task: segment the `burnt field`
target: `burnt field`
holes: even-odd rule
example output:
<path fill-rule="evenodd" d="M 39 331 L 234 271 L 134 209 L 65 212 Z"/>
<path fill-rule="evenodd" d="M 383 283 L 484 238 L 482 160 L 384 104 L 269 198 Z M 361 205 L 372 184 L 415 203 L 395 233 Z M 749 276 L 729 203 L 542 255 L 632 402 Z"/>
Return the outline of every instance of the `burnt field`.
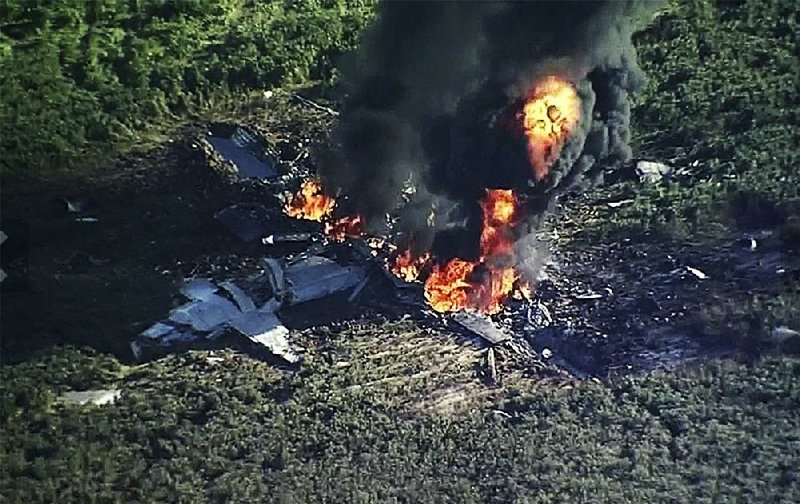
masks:
<path fill-rule="evenodd" d="M 68 160 L 69 170 L 37 165 L 5 128 L 3 148 L 14 152 L 15 166 L 3 164 L 2 228 L 13 240 L 3 243 L 2 337 L 0 492 L 8 501 L 315 501 L 493 502 L 750 500 L 795 502 L 800 444 L 797 412 L 800 339 L 800 238 L 797 159 L 797 14 L 788 4 L 755 2 L 689 6 L 670 3 L 629 22 L 644 80 L 595 118 L 586 144 L 550 134 L 548 149 L 539 150 L 529 129 L 516 146 L 482 136 L 505 119 L 502 110 L 490 122 L 478 112 L 499 101 L 494 89 L 483 89 L 450 120 L 450 145 L 432 128 L 434 143 L 422 148 L 440 162 L 430 179 L 418 170 L 407 129 L 375 119 L 386 112 L 420 131 L 419 102 L 387 106 L 362 95 L 337 102 L 329 70 L 303 66 L 317 84 L 289 72 L 270 85 L 242 80 L 235 85 L 184 92 L 187 110 L 170 109 L 158 126 L 136 118 L 142 133 L 84 145 L 85 164 L 59 131 L 35 142 Z M 533 166 L 533 183 L 497 169 L 485 177 L 463 163 L 474 158 Z M 323 185 L 320 217 L 311 219 L 298 194 L 310 179 Z M 614 138 L 622 110 L 629 142 L 601 146 L 592 136 Z M 342 2 L 354 25 L 367 24 L 369 7 Z M 561 119 L 571 108 L 543 111 L 568 134 L 575 125 Z M 592 86 L 609 94 L 618 81 L 594 73 Z M 407 205 L 388 223 L 379 222 L 394 198 Z M 512 105 L 533 110 L 545 92 L 538 90 Z M 197 12 L 170 19 L 178 25 L 221 15 Z M 346 159 L 330 159 L 324 150 L 334 138 Z M 524 64 L 501 50 L 493 65 Z M 345 29 L 329 55 L 351 44 Z M 3 39 L 19 62 L 27 49 Z M 239 57 L 213 45 L 233 69 Z M 467 211 L 436 214 L 453 201 Z M 241 7 L 249 23 L 258 17 L 245 2 Z M 348 158 L 359 178 L 342 172 Z M 372 85 L 350 74 L 350 86 Z M 366 116 L 369 132 L 353 127 Z M 426 180 L 410 192 L 406 180 Z M 289 8 L 282 23 L 296 23 Z M 95 91 L 76 80 L 80 93 Z M 539 176 L 540 164 L 556 174 Z M 515 40 L 511 29 L 497 40 Z"/>

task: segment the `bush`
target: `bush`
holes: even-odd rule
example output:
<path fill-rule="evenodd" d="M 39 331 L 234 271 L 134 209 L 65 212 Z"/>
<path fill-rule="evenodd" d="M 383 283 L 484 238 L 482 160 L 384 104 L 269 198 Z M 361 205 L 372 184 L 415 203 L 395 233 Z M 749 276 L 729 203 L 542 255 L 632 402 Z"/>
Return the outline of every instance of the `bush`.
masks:
<path fill-rule="evenodd" d="M 331 78 L 333 61 L 343 52 L 352 48 L 362 27 L 371 18 L 372 0 L 280 1 L 213 0 L 201 2 L 147 0 L 138 2 L 77 2 L 16 0 L 0 3 L 0 136 L 0 170 L 17 172 L 66 170 L 90 164 L 92 158 L 108 151 L 109 144 L 120 146 L 159 122 L 200 108 L 208 95 L 239 94 L 244 99 L 249 91 Z"/>

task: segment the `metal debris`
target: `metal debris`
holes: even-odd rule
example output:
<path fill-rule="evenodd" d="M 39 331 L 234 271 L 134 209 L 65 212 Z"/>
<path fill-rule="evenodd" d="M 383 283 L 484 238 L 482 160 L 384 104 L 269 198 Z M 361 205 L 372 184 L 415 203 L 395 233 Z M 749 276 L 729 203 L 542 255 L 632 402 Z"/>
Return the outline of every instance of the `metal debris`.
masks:
<path fill-rule="evenodd" d="M 263 346 L 275 355 L 281 357 L 289 363 L 299 362 L 299 356 L 291 348 L 287 338 L 289 331 L 280 321 L 274 313 L 282 305 L 279 301 L 272 299 L 258 308 L 250 295 L 233 281 L 226 281 L 216 284 L 208 279 L 200 278 L 191 280 L 185 283 L 179 292 L 191 301 L 171 310 L 168 320 L 157 322 L 141 333 L 138 338 L 131 343 L 131 348 L 136 358 L 140 358 L 145 348 L 156 346 L 168 346 L 177 343 L 190 343 L 202 340 L 211 340 L 222 334 L 228 329 L 232 329 L 253 342 Z"/>
<path fill-rule="evenodd" d="M 237 317 L 240 311 L 232 302 L 218 295 L 212 295 L 205 299 L 191 302 L 173 309 L 170 313 L 169 320 L 179 325 L 186 325 L 197 331 L 204 332 L 209 332 Z"/>
<path fill-rule="evenodd" d="M 788 340 L 793 338 L 800 337 L 800 332 L 792 329 L 785 326 L 779 326 L 772 329 L 770 335 L 772 340 L 777 343 L 782 343 Z"/>
<path fill-rule="evenodd" d="M 273 306 L 267 304 L 257 311 L 251 311 L 240 316 L 230 322 L 232 327 L 255 343 L 259 344 L 270 350 L 273 354 L 281 357 L 292 365 L 300 361 L 300 357 L 290 346 L 288 340 L 289 331 L 280 321 L 272 310 Z"/>
<path fill-rule="evenodd" d="M 300 243 L 313 241 L 319 238 L 319 235 L 315 233 L 283 233 L 281 234 L 272 234 L 267 236 L 262 239 L 262 243 L 266 245 L 273 245 L 279 243 Z"/>
<path fill-rule="evenodd" d="M 289 330 L 282 324 L 276 312 L 283 307 L 315 300 L 355 287 L 350 299 L 358 296 L 368 283 L 364 268 L 359 266 L 342 266 L 332 260 L 319 256 L 311 256 L 287 267 L 282 261 L 269 258 L 263 259 L 261 263 L 265 270 L 264 276 L 271 287 L 272 298 L 258 308 L 252 296 L 236 282 L 229 280 L 216 283 L 206 277 L 189 280 L 179 290 L 189 301 L 173 309 L 166 320 L 157 322 L 141 333 L 131 346 L 135 356 L 141 359 L 142 352 L 148 347 L 213 340 L 231 329 L 290 363 L 298 363 L 301 357 L 291 348 L 288 339 Z"/>
<path fill-rule="evenodd" d="M 78 197 L 72 198 L 68 197 L 64 197 L 63 200 L 66 206 L 67 211 L 71 213 L 79 213 L 85 210 L 88 206 L 88 201 L 84 198 Z"/>
<path fill-rule="evenodd" d="M 271 258 L 263 258 L 261 264 L 264 266 L 266 275 L 272 291 L 276 297 L 281 297 L 286 290 L 286 285 L 284 275 L 284 266 L 278 260 Z"/>
<path fill-rule="evenodd" d="M 197 301 L 201 301 L 207 299 L 216 293 L 218 289 L 216 285 L 208 279 L 204 278 L 195 278 L 184 283 L 180 290 L 180 293 L 190 300 Z"/>
<path fill-rule="evenodd" d="M 670 166 L 663 163 L 642 160 L 637 162 L 635 168 L 635 172 L 639 179 L 642 183 L 653 184 L 660 182 L 664 178 L 672 173 L 673 169 Z"/>
<path fill-rule="evenodd" d="M 261 141 L 241 127 L 236 127 L 230 136 L 220 136 L 209 134 L 208 142 L 224 159 L 234 165 L 240 178 L 246 178 L 269 179 L 277 176 L 277 172 L 272 165 Z"/>
<path fill-rule="evenodd" d="M 241 311 L 245 313 L 251 312 L 256 310 L 256 307 L 252 299 L 237 285 L 230 281 L 223 281 L 218 285 L 230 294 L 233 300 Z"/>
<path fill-rule="evenodd" d="M 630 199 L 626 199 L 622 200 L 609 202 L 607 204 L 608 207 L 613 208 L 618 208 L 624 205 L 626 205 L 634 202 L 636 200 Z"/>
<path fill-rule="evenodd" d="M 287 267 L 285 271 L 286 289 L 287 296 L 284 301 L 288 304 L 297 304 L 325 297 L 334 293 L 352 288 L 362 281 L 366 275 L 363 267 L 357 266 L 342 266 L 331 260 L 321 256 L 314 256 Z"/>
<path fill-rule="evenodd" d="M 487 377 L 491 384 L 498 384 L 498 375 L 496 365 L 496 361 L 495 352 L 493 347 L 489 347 L 487 351 L 486 363 L 487 371 Z"/>
<path fill-rule="evenodd" d="M 89 404 L 98 405 L 106 405 L 115 403 L 121 397 L 121 391 L 118 389 L 96 389 L 98 390 L 76 391 L 65 392 L 59 396 L 59 400 L 66 404 L 83 405 Z"/>
<path fill-rule="evenodd" d="M 370 279 L 369 276 L 365 276 L 363 280 L 356 287 L 348 298 L 348 302 L 352 302 L 355 301 L 369 282 Z"/>
<path fill-rule="evenodd" d="M 340 114 L 338 112 L 330 108 L 316 103 L 309 99 L 297 94 L 296 93 L 293 97 L 296 101 L 302 104 L 325 112 L 335 117 L 336 117 Z"/>
<path fill-rule="evenodd" d="M 455 322 L 468 331 L 492 344 L 496 344 L 507 340 L 512 337 L 498 326 L 487 316 L 471 311 L 462 311 L 454 314 L 452 318 Z"/>
<path fill-rule="evenodd" d="M 690 266 L 686 266 L 686 270 L 699 279 L 702 280 L 709 278 L 705 273 L 697 269 Z"/>

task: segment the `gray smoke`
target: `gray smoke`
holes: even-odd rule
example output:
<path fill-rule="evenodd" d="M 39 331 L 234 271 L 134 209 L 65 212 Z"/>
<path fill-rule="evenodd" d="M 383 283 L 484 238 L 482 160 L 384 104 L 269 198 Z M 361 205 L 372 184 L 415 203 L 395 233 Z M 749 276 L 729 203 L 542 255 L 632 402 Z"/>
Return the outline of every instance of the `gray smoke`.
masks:
<path fill-rule="evenodd" d="M 476 222 L 477 202 L 486 188 L 514 187 L 532 198 L 530 226 L 534 226 L 555 196 L 629 159 L 629 97 L 643 82 L 631 41 L 630 18 L 654 7 L 654 3 L 611 0 L 602 2 L 468 2 L 390 1 L 379 4 L 377 21 L 365 34 L 359 50 L 342 69 L 344 105 L 341 119 L 333 134 L 333 144 L 319 171 L 327 190 L 347 195 L 353 210 L 363 215 L 375 226 L 403 206 L 397 225 L 427 245 L 452 231 L 453 222 Z M 504 124 L 523 105 L 526 94 L 540 78 L 555 74 L 575 84 L 582 102 L 581 119 L 546 178 L 535 182 L 526 154 L 524 137 L 510 133 Z M 420 190 L 409 196 L 408 186 L 417 186 Z"/>

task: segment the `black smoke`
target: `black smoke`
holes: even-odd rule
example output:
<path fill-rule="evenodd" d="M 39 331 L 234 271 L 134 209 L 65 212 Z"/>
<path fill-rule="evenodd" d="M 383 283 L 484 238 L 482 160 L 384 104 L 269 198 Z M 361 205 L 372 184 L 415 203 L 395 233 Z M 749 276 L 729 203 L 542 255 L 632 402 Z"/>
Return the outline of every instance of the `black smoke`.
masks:
<path fill-rule="evenodd" d="M 379 5 L 376 22 L 365 34 L 359 50 L 342 68 L 343 112 L 320 172 L 326 190 L 347 195 L 352 209 L 366 217 L 373 229 L 381 225 L 387 212 L 399 215 L 396 227 L 414 236 L 417 246 L 428 248 L 435 238 L 439 243 L 466 242 L 457 233 L 476 235 L 469 224 L 479 221 L 478 201 L 486 188 L 514 188 L 530 197 L 530 227 L 535 227 L 541 215 L 558 195 L 629 159 L 629 96 L 643 84 L 631 38 L 631 18 L 653 9 L 655 4 L 612 0 L 601 2 L 580 1 L 480 2 L 386 1 Z M 511 134 L 504 123 L 519 110 L 538 79 L 555 74 L 574 83 L 582 102 L 580 120 L 546 178 L 535 181 L 526 154 L 524 136 Z"/>

